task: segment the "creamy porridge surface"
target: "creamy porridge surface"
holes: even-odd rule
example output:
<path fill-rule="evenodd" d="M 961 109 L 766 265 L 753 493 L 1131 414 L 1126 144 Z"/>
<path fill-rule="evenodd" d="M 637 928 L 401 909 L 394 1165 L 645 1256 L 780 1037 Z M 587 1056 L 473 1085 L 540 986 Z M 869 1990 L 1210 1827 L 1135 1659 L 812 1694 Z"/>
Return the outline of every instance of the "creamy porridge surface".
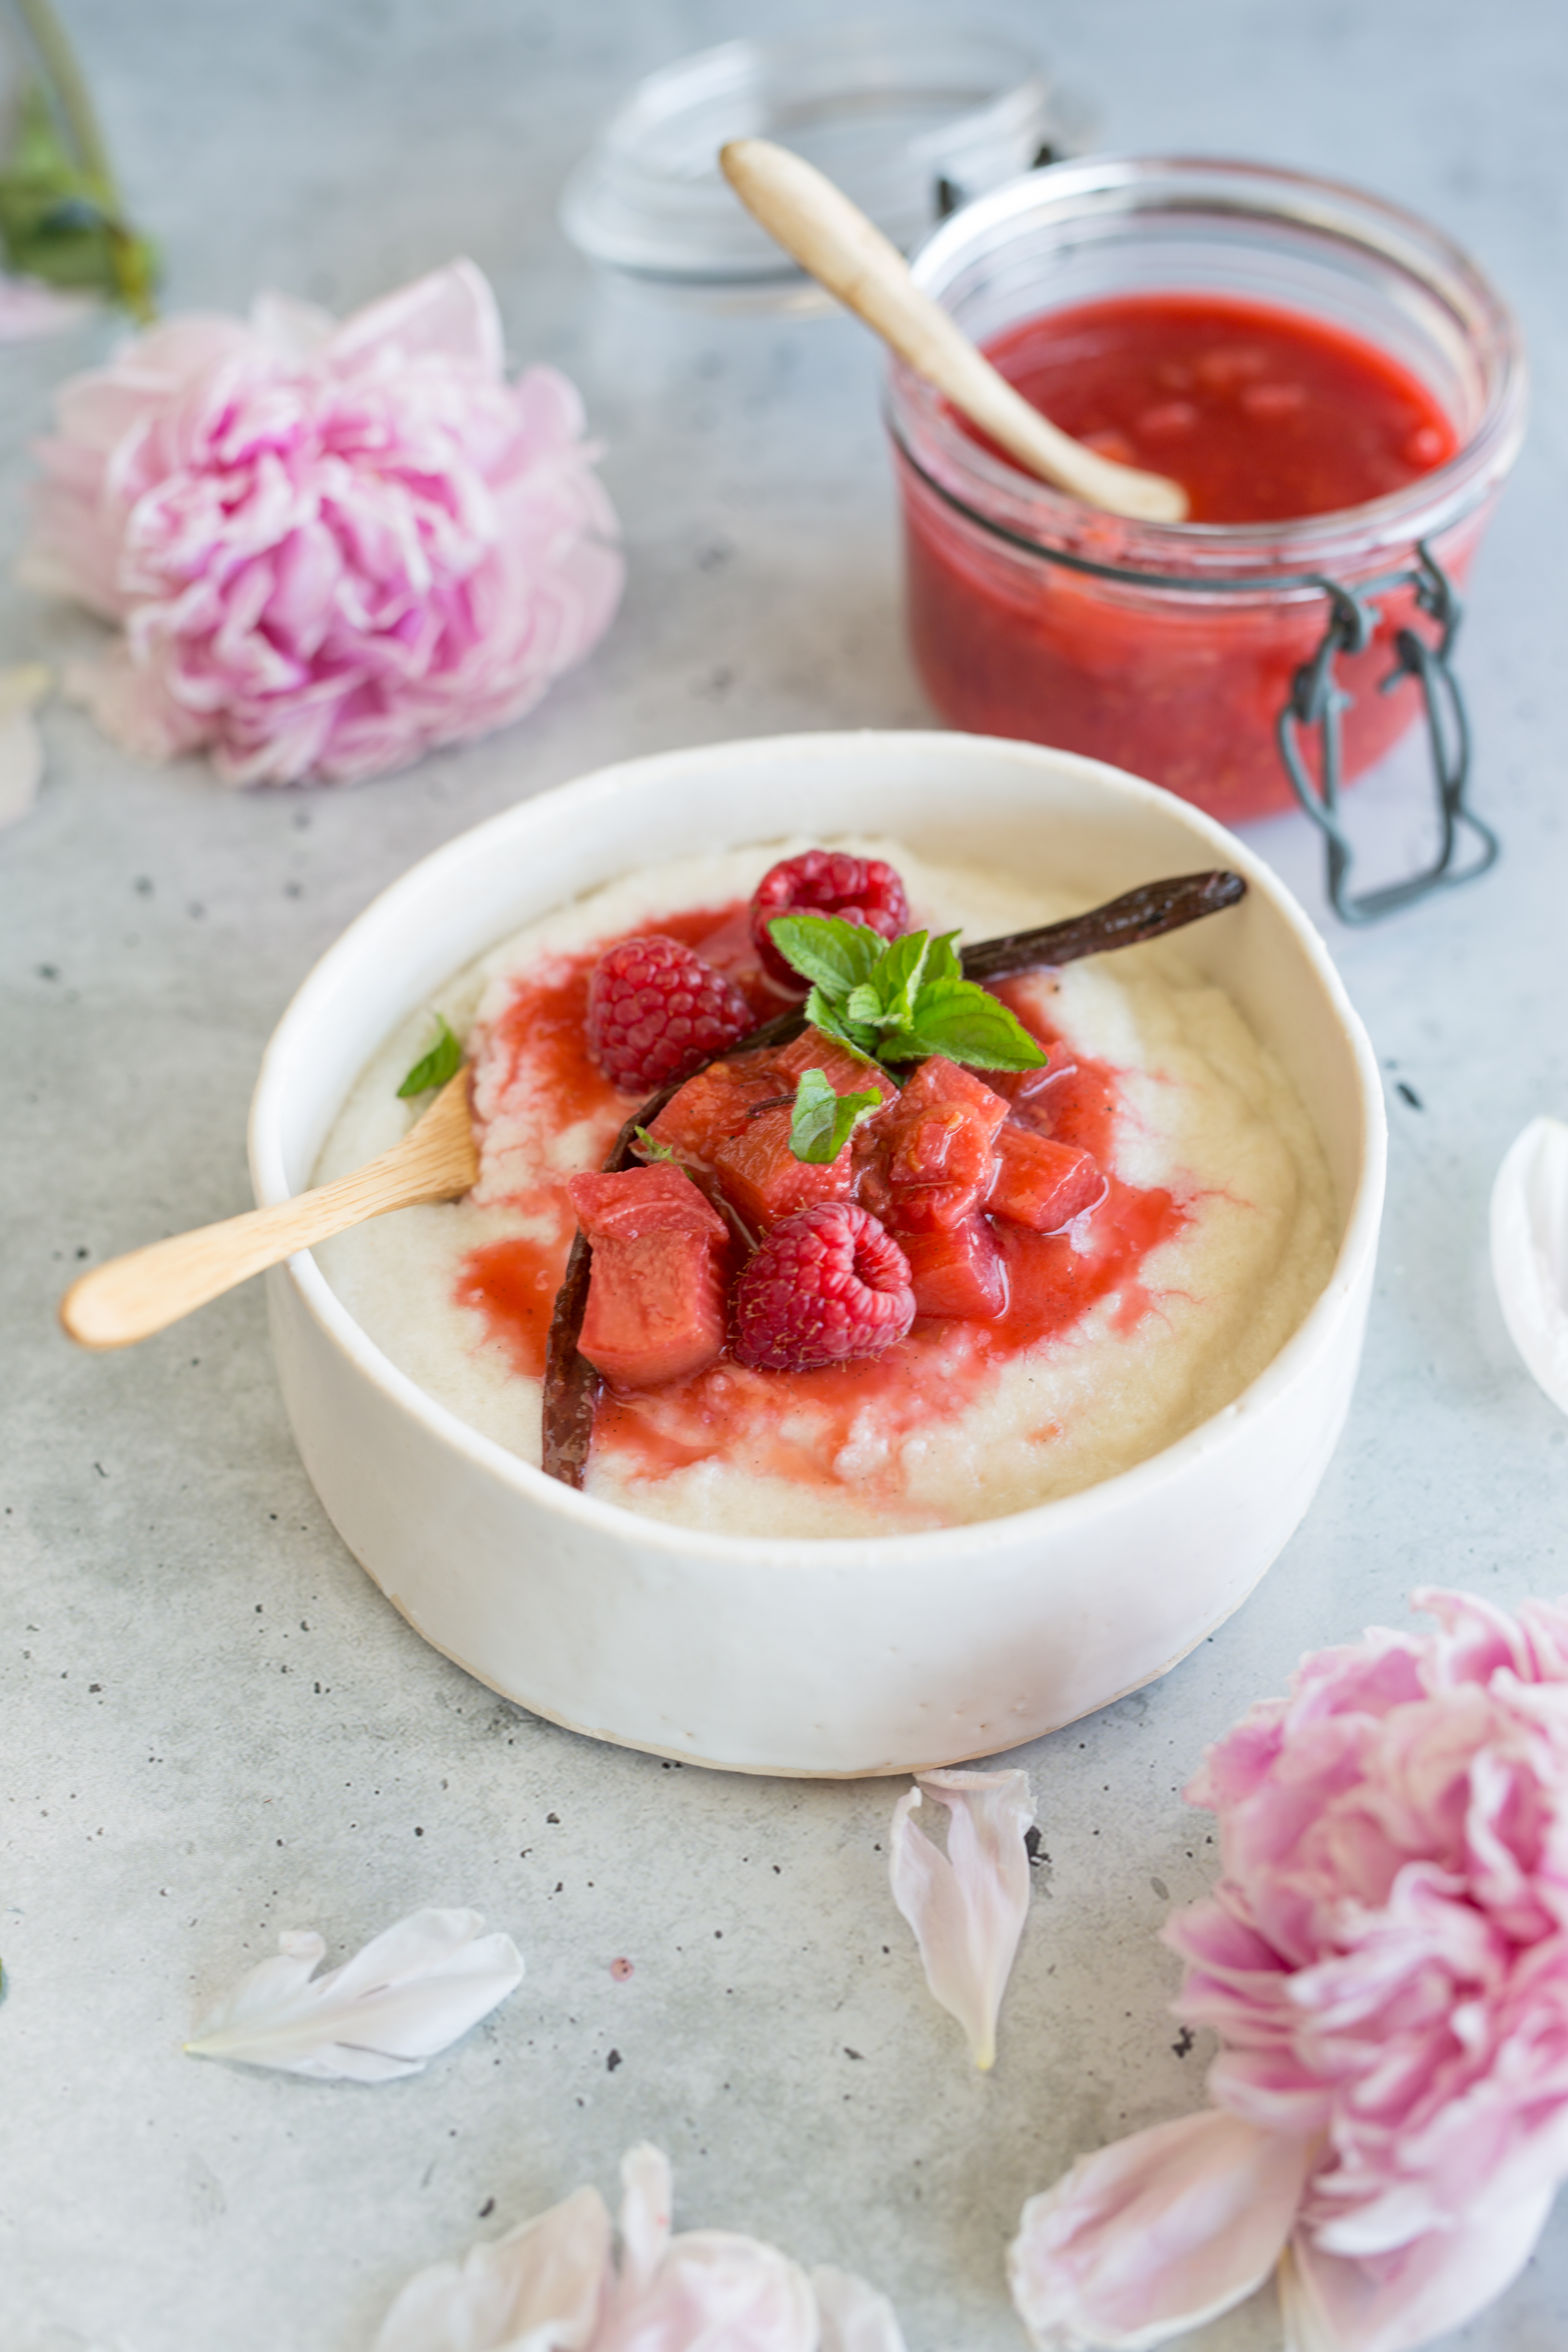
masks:
<path fill-rule="evenodd" d="M 1163 1188 L 1179 1210 L 1174 1230 L 1142 1257 L 1135 1284 L 1097 1298 L 1069 1328 L 991 1366 L 972 1356 L 969 1325 L 952 1325 L 921 1359 L 926 1394 L 944 1370 L 943 1407 L 927 1416 L 868 1407 L 826 1443 L 812 1429 L 811 1375 L 794 1375 L 797 1432 L 772 1425 L 753 1442 L 731 1394 L 726 1444 L 694 1460 L 689 1442 L 652 1460 L 645 1448 L 595 1444 L 588 1492 L 655 1517 L 738 1534 L 876 1535 L 994 1517 L 1080 1490 L 1157 1453 L 1232 1401 L 1279 1353 L 1325 1286 L 1334 1259 L 1333 1190 L 1320 1145 L 1296 1093 L 1222 990 L 1200 977 L 1182 936 L 1089 960 L 1023 983 L 1068 1056 L 1089 1057 L 1116 1074 L 1110 1172 L 1129 1187 Z M 599 1162 L 632 1103 L 621 1097 L 563 1124 L 547 1085 L 489 1047 L 519 981 L 688 909 L 745 900 L 770 865 L 807 844 L 788 841 L 650 867 L 541 918 L 458 974 L 387 1039 L 358 1079 L 321 1152 L 317 1181 L 347 1171 L 398 1139 L 421 1107 L 398 1100 L 395 1088 L 431 1040 L 432 1010 L 444 1013 L 475 1055 L 481 1179 L 466 1201 L 405 1210 L 335 1238 L 316 1252 L 327 1280 L 362 1327 L 402 1371 L 477 1430 L 537 1465 L 542 1390 L 488 1315 L 464 1299 L 463 1266 L 499 1243 L 560 1239 L 563 1214 L 545 1189 Z M 853 840 L 841 845 L 892 862 L 905 878 L 915 924 L 976 940 L 1059 919 L 1078 905 L 990 874 L 928 865 L 898 843 Z M 781 1436 L 799 1439 L 812 1475 L 779 1475 Z"/>

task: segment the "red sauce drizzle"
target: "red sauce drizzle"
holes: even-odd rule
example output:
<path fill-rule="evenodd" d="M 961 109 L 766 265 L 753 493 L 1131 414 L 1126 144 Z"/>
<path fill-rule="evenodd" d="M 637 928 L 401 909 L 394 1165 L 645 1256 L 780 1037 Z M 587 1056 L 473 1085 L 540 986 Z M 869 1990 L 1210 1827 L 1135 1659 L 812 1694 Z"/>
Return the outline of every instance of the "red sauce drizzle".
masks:
<path fill-rule="evenodd" d="M 919 1323 L 907 1339 L 879 1360 L 802 1374 L 752 1373 L 725 1358 L 688 1381 L 638 1396 L 603 1395 L 595 1422 L 595 1450 L 627 1475 L 656 1480 L 704 1459 L 722 1458 L 755 1475 L 779 1476 L 826 1493 L 846 1491 L 896 1507 L 904 1487 L 898 1447 L 933 1422 L 956 1419 L 1010 1360 L 1070 1331 L 1096 1303 L 1116 1295 L 1115 1328 L 1130 1331 L 1154 1304 L 1139 1274 L 1147 1255 L 1183 1230 L 1187 1214 L 1164 1189 L 1142 1190 L 1110 1177 L 1106 1196 L 1078 1235 L 1041 1236 L 996 1222 L 1012 1283 L 1008 1312 L 995 1324 Z M 549 1240 L 521 1234 L 489 1243 L 465 1255 L 453 1290 L 457 1303 L 474 1311 L 520 1373 L 542 1377 L 552 1307 L 575 1227 L 563 1180 L 530 1187 L 510 1200 L 521 1216 L 553 1223 Z M 592 1118 L 608 1139 L 627 1113 L 627 1101 L 605 1082 L 588 1055 L 584 1034 L 588 974 L 607 940 L 567 958 L 552 958 L 542 979 L 520 981 L 491 1036 L 513 1074 L 524 1055 L 567 1124 Z M 1114 1067 L 1075 1051 L 1041 1018 L 1037 997 L 1026 983 L 1003 982 L 995 990 L 1051 1053 L 1056 1073 L 1016 1109 L 1027 1123 L 1109 1160 L 1121 1099 Z M 658 928 L 718 960 L 724 953 L 732 977 L 764 1014 L 779 1003 L 757 974 L 741 907 L 663 918 Z M 1042 1443 L 1058 1433 L 1048 1425 L 1033 1433 Z"/>
<path fill-rule="evenodd" d="M 563 1184 L 530 1196 L 531 1213 L 547 1204 L 557 1211 L 558 1236 L 547 1244 L 529 1236 L 508 1237 L 481 1246 L 465 1255 L 453 1294 L 457 1303 L 482 1314 L 491 1338 L 503 1346 L 514 1369 L 522 1374 L 542 1379 L 554 1299 L 563 1276 L 574 1223 Z"/>

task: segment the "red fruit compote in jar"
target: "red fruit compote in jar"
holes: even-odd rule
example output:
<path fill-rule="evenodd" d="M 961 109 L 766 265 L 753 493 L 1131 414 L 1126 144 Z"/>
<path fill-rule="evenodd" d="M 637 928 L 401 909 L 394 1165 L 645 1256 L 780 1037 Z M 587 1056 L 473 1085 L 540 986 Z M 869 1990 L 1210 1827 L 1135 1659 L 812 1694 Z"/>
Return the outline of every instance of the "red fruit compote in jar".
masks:
<path fill-rule="evenodd" d="M 613 1275 L 584 1333 L 605 1358 L 586 1491 L 638 1513 L 736 1534 L 870 1535 L 987 1518 L 1079 1490 L 1154 1454 L 1231 1401 L 1278 1353 L 1322 1288 L 1332 1263 L 1333 1200 L 1321 1152 L 1296 1095 L 1223 992 L 1197 975 L 1180 938 L 996 984 L 1001 996 L 1049 1055 L 1043 1070 L 991 1074 L 934 1057 L 900 1069 L 902 1085 L 826 1165 L 793 1158 L 787 1097 L 814 1066 L 841 1096 L 863 1083 L 866 1066 L 818 1034 L 710 1066 L 652 1122 L 658 1175 L 589 1181 L 637 1100 L 612 1086 L 594 1061 L 586 1024 L 590 976 L 614 944 L 656 931 L 693 949 L 767 1018 L 782 1001 L 762 967 L 747 911 L 764 872 L 805 845 L 786 842 L 648 868 L 544 917 L 456 978 L 437 1000 L 472 1056 L 482 1175 L 468 1200 L 399 1213 L 337 1238 L 320 1253 L 329 1282 L 390 1359 L 478 1430 L 538 1463 L 545 1345 L 552 1305 L 579 1214 L 599 1236 Z M 768 1234 L 836 1202 L 893 1239 L 914 1296 L 879 1326 L 900 1335 L 876 1353 L 798 1370 L 753 1369 L 737 1356 L 733 1285 Z M 1026 888 L 1001 874 L 931 866 L 896 842 L 831 845 L 889 863 L 904 881 L 913 927 L 979 940 L 1058 919 L 1084 902 Z M 429 1013 L 404 1024 L 365 1070 L 326 1145 L 320 1177 L 357 1165 L 404 1132 L 412 1112 L 395 1088 L 429 1042 Z M 730 1339 L 718 1301 L 730 1285 Z"/>
<path fill-rule="evenodd" d="M 904 368 L 894 366 L 889 411 L 903 505 L 910 637 L 922 680 L 945 719 L 970 731 L 1016 736 L 1096 756 L 1168 786 L 1230 824 L 1295 806 L 1276 733 L 1297 673 L 1316 654 L 1332 610 L 1323 582 L 1368 594 L 1378 614 L 1370 643 L 1338 656 L 1345 780 L 1379 760 L 1420 712 L 1419 690 L 1394 658 L 1401 629 L 1436 639 L 1409 580 L 1425 546 L 1458 583 L 1522 432 L 1523 368 L 1511 322 L 1483 278 L 1431 228 L 1353 191 L 1244 164 L 1096 158 L 1031 175 L 971 206 L 936 234 L 916 270 L 1011 381 L 1058 425 L 1102 454 L 1175 478 L 1189 494 L 1190 517 L 1179 525 L 1136 524 L 1088 508 L 1020 473 Z"/>

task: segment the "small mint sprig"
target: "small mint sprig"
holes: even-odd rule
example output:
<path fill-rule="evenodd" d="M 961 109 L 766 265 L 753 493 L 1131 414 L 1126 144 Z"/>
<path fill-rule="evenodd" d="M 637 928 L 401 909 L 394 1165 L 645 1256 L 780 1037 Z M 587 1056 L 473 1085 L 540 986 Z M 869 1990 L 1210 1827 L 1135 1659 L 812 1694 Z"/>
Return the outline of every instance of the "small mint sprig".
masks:
<path fill-rule="evenodd" d="M 1024 1070 L 1045 1066 L 1048 1057 L 1006 1006 L 979 985 L 963 979 L 953 932 L 932 939 L 922 930 L 886 942 L 869 928 L 832 917 L 793 915 L 777 918 L 768 925 L 771 939 L 791 966 L 812 984 L 805 1008 L 805 1021 L 868 1060 L 890 1064 L 938 1055 L 983 1069 Z"/>
<path fill-rule="evenodd" d="M 822 1069 L 811 1068 L 802 1073 L 797 1085 L 792 1117 L 789 1150 L 797 1160 L 826 1166 L 836 1160 L 856 1129 L 875 1113 L 884 1099 L 883 1090 L 875 1087 L 864 1092 L 837 1096 Z"/>
<path fill-rule="evenodd" d="M 437 1015 L 440 1029 L 432 1048 L 414 1065 L 397 1090 L 398 1098 L 409 1098 L 447 1083 L 463 1065 L 463 1047 L 444 1016 Z"/>

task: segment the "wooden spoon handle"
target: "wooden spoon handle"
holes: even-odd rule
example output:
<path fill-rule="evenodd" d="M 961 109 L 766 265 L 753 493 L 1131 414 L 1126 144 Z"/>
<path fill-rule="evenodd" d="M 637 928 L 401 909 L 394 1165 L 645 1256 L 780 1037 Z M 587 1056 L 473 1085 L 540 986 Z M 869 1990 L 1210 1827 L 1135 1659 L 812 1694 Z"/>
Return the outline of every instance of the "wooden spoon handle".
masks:
<path fill-rule="evenodd" d="M 917 286 L 900 253 L 835 184 L 797 155 L 763 139 L 742 139 L 725 144 L 719 158 L 726 176 L 747 208 L 806 271 L 858 315 L 913 368 L 1029 472 L 1105 510 L 1143 520 L 1180 522 L 1188 512 L 1185 493 L 1173 480 L 1102 458 L 1053 425 L 997 372 L 940 305 Z"/>
<path fill-rule="evenodd" d="M 153 1244 L 109 1262 L 80 1277 L 60 1303 L 60 1319 L 68 1334 L 84 1347 L 106 1351 L 154 1334 L 250 1276 L 342 1230 L 406 1205 L 453 1197 L 472 1186 L 478 1171 L 468 1108 L 467 1070 L 451 1081 L 418 1124 L 403 1140 L 357 1171 L 290 1200 Z"/>

